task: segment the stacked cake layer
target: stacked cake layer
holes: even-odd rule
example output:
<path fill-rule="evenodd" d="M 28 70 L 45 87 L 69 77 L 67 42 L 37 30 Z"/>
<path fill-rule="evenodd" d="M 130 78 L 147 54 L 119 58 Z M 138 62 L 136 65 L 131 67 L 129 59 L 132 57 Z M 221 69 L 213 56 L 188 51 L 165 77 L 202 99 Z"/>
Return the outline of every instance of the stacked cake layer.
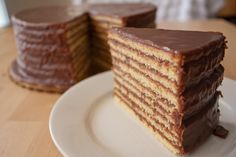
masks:
<path fill-rule="evenodd" d="M 91 5 L 89 10 L 90 14 L 90 20 L 92 32 L 91 31 L 92 42 L 93 68 L 95 73 L 104 71 L 110 69 L 112 64 L 111 61 L 111 56 L 109 51 L 109 47 L 107 43 L 107 31 L 114 26 L 119 27 L 155 27 L 155 22 L 156 6 L 149 4 L 135 4 L 129 3 L 127 4 L 99 4 Z"/>
<path fill-rule="evenodd" d="M 131 111 L 149 128 L 150 128 L 157 138 L 167 147 L 176 154 L 182 155 L 192 150 L 201 143 L 206 140 L 215 128 L 219 121 L 218 98 L 220 94 L 216 89 L 222 82 L 224 70 L 220 63 L 224 57 L 225 47 L 225 38 L 221 33 L 211 32 L 183 31 L 168 30 L 141 28 L 114 28 L 109 32 L 108 41 L 112 57 L 114 77 L 115 82 L 114 95 L 117 100 Z"/>
<path fill-rule="evenodd" d="M 89 75 L 90 62 L 89 58 L 88 29 L 88 15 L 80 8 L 70 6 L 72 7 L 52 7 L 27 10 L 15 15 L 12 20 L 13 22 L 15 32 L 18 51 L 18 56 L 15 62 L 13 63 L 11 71 L 11 77 L 18 82 L 28 82 L 24 86 L 35 87 L 39 90 L 53 91 L 60 92 L 64 91 L 75 83 Z"/>

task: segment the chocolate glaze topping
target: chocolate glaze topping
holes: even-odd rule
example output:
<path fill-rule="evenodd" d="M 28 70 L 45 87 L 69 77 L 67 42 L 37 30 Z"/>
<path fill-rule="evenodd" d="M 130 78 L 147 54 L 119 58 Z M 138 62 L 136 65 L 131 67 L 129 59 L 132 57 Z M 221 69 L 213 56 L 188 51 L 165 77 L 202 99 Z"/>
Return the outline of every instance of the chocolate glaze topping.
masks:
<path fill-rule="evenodd" d="M 154 13 L 155 15 L 156 10 L 157 10 L 155 5 L 150 4 L 134 3 L 124 3 L 120 4 L 118 3 L 115 3 L 111 4 L 94 4 L 92 5 L 86 4 L 75 6 L 52 6 L 35 8 L 22 11 L 17 13 L 12 16 L 13 21 L 17 22 L 19 24 L 27 26 L 40 26 L 38 25 L 45 26 L 55 24 L 60 24 L 72 21 L 77 18 L 81 15 L 83 14 L 87 14 L 107 16 L 114 18 L 126 19 L 131 17 L 134 16 L 136 17 L 141 16 L 146 13 Z M 138 20 L 134 21 L 132 22 L 138 22 L 136 21 Z M 150 20 L 154 20 L 153 18 Z"/>
<path fill-rule="evenodd" d="M 216 32 L 207 32 L 193 31 L 171 30 L 158 29 L 140 28 L 115 28 L 110 32 L 114 32 L 119 34 L 123 36 L 124 37 L 129 38 L 133 40 L 162 50 L 166 52 L 170 52 L 176 54 L 180 54 L 187 55 L 195 53 L 201 52 L 205 49 L 216 45 L 217 43 L 221 43 L 225 38 L 222 33 Z"/>
<path fill-rule="evenodd" d="M 93 15 L 98 15 L 114 17 L 119 18 L 125 18 L 133 16 L 137 16 L 140 14 L 152 12 L 156 12 L 156 6 L 151 4 L 133 3 L 117 3 L 107 4 L 103 3 L 105 4 L 95 4 L 90 6 L 89 9 L 89 13 Z"/>
<path fill-rule="evenodd" d="M 58 24 L 65 23 L 70 21 L 85 13 L 86 8 L 85 4 L 84 6 L 54 6 L 42 7 L 30 9 L 25 10 L 13 15 L 13 22 L 14 20 L 22 24 L 27 25 L 34 25 L 38 26 L 39 25 Z"/>

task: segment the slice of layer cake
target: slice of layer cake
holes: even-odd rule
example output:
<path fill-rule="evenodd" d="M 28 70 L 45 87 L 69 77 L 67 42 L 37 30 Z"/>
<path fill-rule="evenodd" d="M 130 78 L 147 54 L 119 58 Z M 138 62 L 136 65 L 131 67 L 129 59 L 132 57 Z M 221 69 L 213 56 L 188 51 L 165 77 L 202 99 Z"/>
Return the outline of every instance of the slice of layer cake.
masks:
<path fill-rule="evenodd" d="M 93 69 L 95 69 L 95 73 L 104 71 L 109 70 L 112 64 L 111 61 L 111 56 L 109 52 L 109 47 L 107 44 L 107 32 L 110 28 L 115 26 L 120 27 L 155 27 L 156 8 L 153 4 L 131 3 L 115 3 L 111 4 L 97 4 L 91 5 L 89 10 L 90 16 L 90 20 L 92 31 L 91 33 L 92 41 Z"/>
<path fill-rule="evenodd" d="M 47 7 L 25 10 L 14 15 L 12 19 L 15 32 L 18 51 L 18 56 L 15 62 L 13 62 L 10 72 L 11 78 L 18 83 L 29 88 L 46 91 L 57 92 L 62 92 L 69 88 L 72 85 L 90 75 L 90 61 L 88 58 L 90 55 L 88 39 L 88 15 L 81 7 L 69 6 L 58 6 L 56 7 Z"/>
<path fill-rule="evenodd" d="M 223 59 L 226 46 L 225 43 L 225 38 L 221 33 L 213 32 L 184 31 L 141 28 L 114 28 L 109 32 L 108 41 L 112 57 L 115 86 L 114 91 L 114 95 L 118 102 L 133 112 L 140 121 L 148 127 L 161 142 L 175 154 L 182 155 L 191 151 L 207 139 L 212 133 L 219 121 L 218 97 L 221 93 L 216 89 L 222 83 L 224 69 L 220 63 Z"/>

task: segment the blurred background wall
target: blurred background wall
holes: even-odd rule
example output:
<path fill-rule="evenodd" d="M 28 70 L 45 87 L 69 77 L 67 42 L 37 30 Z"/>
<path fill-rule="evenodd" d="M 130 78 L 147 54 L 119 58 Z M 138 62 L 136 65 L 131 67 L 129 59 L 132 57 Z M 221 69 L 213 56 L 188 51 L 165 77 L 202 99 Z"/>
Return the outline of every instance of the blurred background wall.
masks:
<path fill-rule="evenodd" d="M 98 0 L 41 0 L 0 0 L 0 26 L 3 19 L 12 15 L 15 12 L 28 8 L 38 7 L 41 6 L 56 5 L 75 4 L 86 3 L 84 2 L 93 3 L 99 3 L 114 2 L 118 3 L 123 2 L 148 2 L 156 4 L 158 7 L 158 13 L 157 20 L 162 21 L 182 21 L 200 19 L 205 19 L 217 17 L 222 17 L 228 20 L 235 22 L 236 12 L 236 0 Z M 6 21 L 7 23 L 7 18 Z"/>
<path fill-rule="evenodd" d="M 171 21 L 175 20 L 176 21 L 184 21 L 192 19 L 204 19 L 212 17 L 219 11 L 224 4 L 224 0 L 113 0 L 115 2 L 150 2 L 156 4 L 158 7 L 158 15 L 157 17 L 159 21 L 166 20 Z M 110 2 L 111 0 L 101 0 L 98 2 Z M 96 2 L 96 0 L 86 0 L 89 2 Z"/>

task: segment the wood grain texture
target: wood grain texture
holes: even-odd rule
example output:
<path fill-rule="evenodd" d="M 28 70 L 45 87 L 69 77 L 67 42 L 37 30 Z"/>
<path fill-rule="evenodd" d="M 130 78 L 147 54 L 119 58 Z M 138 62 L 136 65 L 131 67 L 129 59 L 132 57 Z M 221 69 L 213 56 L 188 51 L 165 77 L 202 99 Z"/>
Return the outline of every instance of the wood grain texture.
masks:
<path fill-rule="evenodd" d="M 16 49 L 13 32 L 11 27 L 0 29 L 0 156 L 3 157 L 51 157 L 56 157 L 61 156 L 52 142 L 49 134 L 48 123 L 49 115 L 55 101 L 59 98 L 60 94 L 51 94 L 28 90 L 18 86 L 9 80 L 8 73 L 9 66 L 16 56 Z M 236 66 L 236 27 L 222 20 L 212 20 L 208 21 L 197 21 L 181 23 L 175 22 L 162 23 L 158 24 L 159 28 L 177 29 L 200 30 L 220 31 L 224 33 L 228 41 L 228 47 L 225 58 L 223 63 L 225 68 L 225 75 L 228 77 L 236 80 L 236 70 L 234 69 Z"/>
<path fill-rule="evenodd" d="M 27 157 L 25 156 L 33 157 L 56 157 L 61 156 L 55 147 L 51 140 L 48 128 L 48 122 L 49 114 L 55 101 L 57 100 L 60 95 L 58 94 L 50 94 L 33 91 L 28 90 L 16 85 L 9 79 L 8 74 L 9 65 L 13 61 L 16 56 L 16 48 L 12 29 L 10 27 L 8 28 L 0 29 L 0 97 L 0 157 Z"/>

